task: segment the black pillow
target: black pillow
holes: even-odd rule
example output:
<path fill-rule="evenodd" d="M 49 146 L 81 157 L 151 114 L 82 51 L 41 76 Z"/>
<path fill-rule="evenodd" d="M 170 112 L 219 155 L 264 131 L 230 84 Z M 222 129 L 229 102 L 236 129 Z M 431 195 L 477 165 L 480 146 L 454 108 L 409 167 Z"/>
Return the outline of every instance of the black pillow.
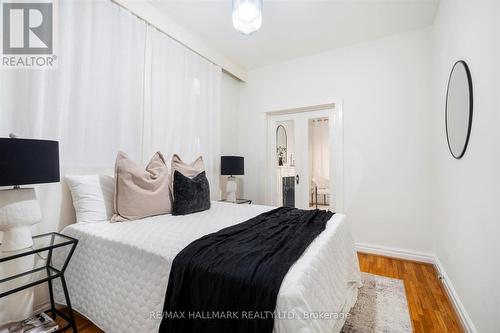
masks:
<path fill-rule="evenodd" d="M 210 194 L 209 183 L 204 170 L 193 178 L 186 177 L 180 171 L 174 170 L 173 193 L 174 200 L 173 203 L 172 215 L 184 215 L 210 209 Z"/>

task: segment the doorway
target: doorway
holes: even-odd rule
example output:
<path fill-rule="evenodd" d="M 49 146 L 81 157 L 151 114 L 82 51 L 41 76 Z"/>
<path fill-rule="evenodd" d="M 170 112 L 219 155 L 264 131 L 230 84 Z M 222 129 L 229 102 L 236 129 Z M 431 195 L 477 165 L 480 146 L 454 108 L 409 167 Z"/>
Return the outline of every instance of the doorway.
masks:
<path fill-rule="evenodd" d="M 329 117 L 323 117 L 321 118 L 310 118 L 308 121 L 308 152 L 309 174 L 309 191 L 310 195 L 309 202 L 309 207 L 329 210 L 329 199 L 332 192 L 330 186 L 330 160 Z"/>
<path fill-rule="evenodd" d="M 268 178 L 266 195 L 267 203 L 274 206 L 287 206 L 308 209 L 316 208 L 337 211 L 341 210 L 339 198 L 343 189 L 342 171 L 343 161 L 341 115 L 335 104 L 330 104 L 320 107 L 306 108 L 268 113 Z"/>

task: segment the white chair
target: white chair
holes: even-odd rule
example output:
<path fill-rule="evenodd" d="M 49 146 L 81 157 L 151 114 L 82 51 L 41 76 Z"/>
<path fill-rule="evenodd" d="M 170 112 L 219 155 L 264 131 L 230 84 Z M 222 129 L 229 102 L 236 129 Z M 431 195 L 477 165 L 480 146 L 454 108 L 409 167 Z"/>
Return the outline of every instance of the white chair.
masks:
<path fill-rule="evenodd" d="M 328 198 L 330 194 L 329 185 L 329 179 L 323 177 L 320 177 L 316 178 L 312 178 L 311 183 L 312 181 L 311 192 L 311 200 L 314 204 L 314 196 L 316 200 L 315 199 L 316 209 L 318 206 L 318 196 L 323 196 L 323 199 L 324 205 L 327 205 L 327 196 Z"/>

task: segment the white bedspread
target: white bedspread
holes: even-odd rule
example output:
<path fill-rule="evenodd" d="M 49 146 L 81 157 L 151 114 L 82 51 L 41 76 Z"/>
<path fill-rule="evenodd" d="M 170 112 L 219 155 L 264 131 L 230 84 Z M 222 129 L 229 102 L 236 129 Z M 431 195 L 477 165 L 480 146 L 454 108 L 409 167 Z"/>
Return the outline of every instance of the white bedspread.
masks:
<path fill-rule="evenodd" d="M 106 332 L 112 333 L 134 332 L 157 332 L 161 320 L 150 317 L 152 312 L 162 311 L 171 264 L 176 255 L 191 242 L 207 234 L 247 220 L 273 208 L 259 205 L 238 205 L 227 203 L 213 202 L 211 210 L 184 216 L 163 215 L 132 222 L 75 224 L 64 228 L 63 233 L 80 240 L 65 274 L 73 308 L 89 319 Z M 340 331 L 345 319 L 331 319 L 333 313 L 348 312 L 355 302 L 358 289 L 361 285 L 359 267 L 348 225 L 343 215 L 337 214 L 328 222 L 326 230 L 317 237 L 286 275 L 279 292 L 276 311 L 293 317 L 293 319 L 275 319 L 274 331 L 280 333 L 310 332 L 319 333 Z M 64 304 L 60 283 L 55 283 L 56 303 Z M 331 318 L 309 319 L 312 316 L 326 316 Z M 55 262 L 61 258 L 55 253 Z"/>

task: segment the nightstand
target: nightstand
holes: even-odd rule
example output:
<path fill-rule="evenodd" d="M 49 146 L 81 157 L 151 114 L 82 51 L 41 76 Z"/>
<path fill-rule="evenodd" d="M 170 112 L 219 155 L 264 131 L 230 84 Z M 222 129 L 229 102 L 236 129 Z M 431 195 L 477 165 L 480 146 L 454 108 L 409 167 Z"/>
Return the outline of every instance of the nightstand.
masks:
<path fill-rule="evenodd" d="M 225 202 L 237 204 L 252 204 L 252 200 L 248 199 L 237 199 L 234 201 L 230 201 L 226 199 L 218 200 L 221 202 Z"/>
<path fill-rule="evenodd" d="M 33 237 L 33 246 L 14 254 L 7 252 L 0 252 L 0 265 L 13 260 L 33 255 L 37 255 L 47 260 L 44 265 L 4 278 L 0 279 L 0 299 L 15 293 L 35 286 L 47 282 L 49 290 L 51 308 L 48 311 L 52 314 L 52 318 L 56 319 L 56 314 L 62 317 L 68 324 L 56 332 L 61 332 L 71 327 L 74 333 L 78 333 L 72 309 L 64 274 L 66 268 L 76 247 L 78 240 L 68 236 L 53 232 L 39 235 Z M 68 315 L 56 309 L 53 295 L 52 280 L 60 278 L 68 311 Z M 52 261 L 52 254 L 54 249 L 64 249 L 65 246 L 67 250 L 65 258 L 61 267 L 54 267 Z M 12 284 L 16 285 L 12 288 L 7 287 Z M 14 283 L 17 280 L 19 284 Z M 31 282 L 24 283 L 27 280 Z M 43 256 L 40 254 L 47 253 Z"/>

